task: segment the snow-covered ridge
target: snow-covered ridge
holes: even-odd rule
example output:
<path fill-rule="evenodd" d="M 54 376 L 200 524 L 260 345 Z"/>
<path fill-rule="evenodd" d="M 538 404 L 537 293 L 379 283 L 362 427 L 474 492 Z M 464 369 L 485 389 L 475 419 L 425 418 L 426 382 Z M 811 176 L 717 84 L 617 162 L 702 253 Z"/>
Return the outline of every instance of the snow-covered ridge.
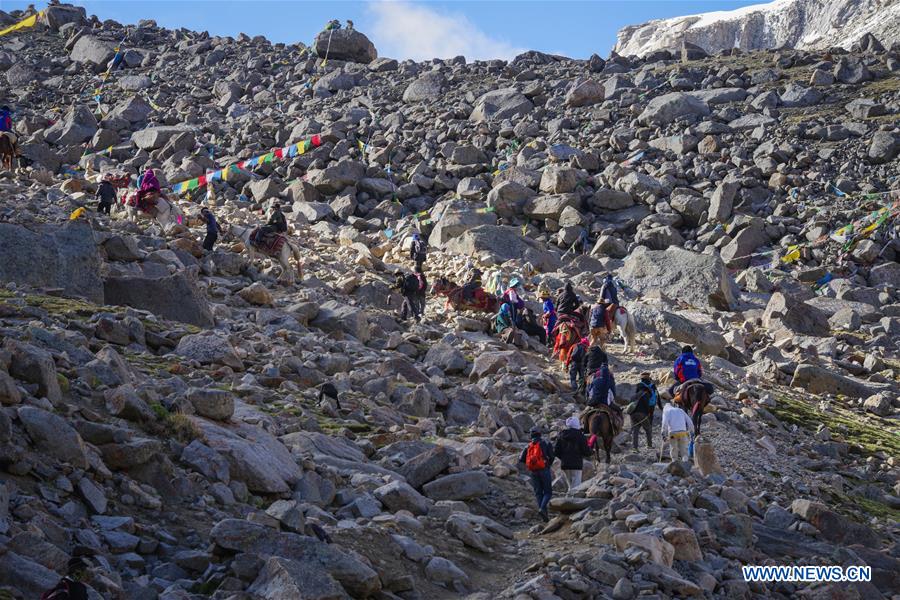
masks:
<path fill-rule="evenodd" d="M 645 55 L 656 50 L 677 48 L 685 40 L 698 45 L 712 53 L 735 47 L 744 50 L 785 47 L 804 48 L 817 48 L 838 46 L 849 47 L 865 33 L 872 33 L 886 46 L 900 42 L 900 0 L 775 0 L 764 4 L 757 4 L 729 11 L 719 11 L 648 22 L 644 24 L 626 27 L 619 31 L 615 52 L 625 55 Z"/>

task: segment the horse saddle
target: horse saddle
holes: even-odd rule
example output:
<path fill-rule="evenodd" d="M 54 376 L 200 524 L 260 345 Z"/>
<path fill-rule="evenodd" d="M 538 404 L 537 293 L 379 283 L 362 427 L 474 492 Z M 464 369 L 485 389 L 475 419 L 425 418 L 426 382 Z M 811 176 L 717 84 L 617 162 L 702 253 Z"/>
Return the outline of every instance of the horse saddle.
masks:
<path fill-rule="evenodd" d="M 264 253 L 273 256 L 279 254 L 286 240 L 283 236 L 265 227 L 258 227 L 250 234 L 250 241 L 253 246 Z"/>
<path fill-rule="evenodd" d="M 590 421 L 597 413 L 605 413 L 609 416 L 613 431 L 613 438 L 621 432 L 624 425 L 624 414 L 619 410 L 614 409 L 607 405 L 600 405 L 602 406 L 589 407 L 582 413 L 581 417 L 582 431 L 589 432 Z"/>

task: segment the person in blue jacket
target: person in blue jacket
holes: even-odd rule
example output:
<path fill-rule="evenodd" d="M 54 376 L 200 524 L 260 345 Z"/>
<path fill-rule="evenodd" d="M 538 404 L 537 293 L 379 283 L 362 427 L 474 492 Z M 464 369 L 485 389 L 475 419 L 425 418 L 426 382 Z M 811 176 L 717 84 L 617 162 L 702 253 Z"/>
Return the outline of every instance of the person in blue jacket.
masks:
<path fill-rule="evenodd" d="M 670 395 L 674 396 L 676 388 L 687 381 L 695 379 L 703 380 L 703 367 L 700 359 L 696 357 L 691 346 L 687 345 L 682 348 L 682 353 L 676 359 L 673 366 L 673 374 L 677 382 L 671 386 L 669 390 Z M 712 394 L 712 388 L 711 384 L 704 382 L 708 393 Z"/>

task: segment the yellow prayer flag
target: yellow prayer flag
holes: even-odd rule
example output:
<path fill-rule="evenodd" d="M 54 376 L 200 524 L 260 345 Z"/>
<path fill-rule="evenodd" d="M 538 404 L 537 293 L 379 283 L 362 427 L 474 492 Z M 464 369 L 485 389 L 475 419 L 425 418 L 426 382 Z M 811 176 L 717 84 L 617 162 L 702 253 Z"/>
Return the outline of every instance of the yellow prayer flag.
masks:
<path fill-rule="evenodd" d="M 32 27 L 37 23 L 37 18 L 43 14 L 43 10 L 41 12 L 31 16 L 15 24 L 0 31 L 0 37 L 19 30 Z"/>
<path fill-rule="evenodd" d="M 84 207 L 79 207 L 79 208 L 72 212 L 70 215 L 69 219 L 71 220 L 75 220 L 82 216 L 85 212 L 86 212 Z"/>
<path fill-rule="evenodd" d="M 795 245 L 788 248 L 788 253 L 783 256 L 781 260 L 785 263 L 788 264 L 797 260 L 801 257 L 800 247 Z"/>

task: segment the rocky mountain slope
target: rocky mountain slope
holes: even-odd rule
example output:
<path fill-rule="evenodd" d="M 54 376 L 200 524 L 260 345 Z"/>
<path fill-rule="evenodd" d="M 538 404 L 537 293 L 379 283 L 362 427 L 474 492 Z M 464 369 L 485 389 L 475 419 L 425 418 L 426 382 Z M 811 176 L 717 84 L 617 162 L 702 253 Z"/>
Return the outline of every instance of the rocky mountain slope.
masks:
<path fill-rule="evenodd" d="M 512 61 L 403 63 L 381 56 L 361 32 L 322 33 L 311 48 L 270 43 L 262 37 L 219 38 L 144 21 L 128 27 L 62 5 L 48 10 L 46 24 L 0 39 L 1 101 L 12 106 L 25 164 L 0 178 L 0 597 L 33 598 L 55 583 L 73 554 L 92 557 L 91 598 L 269 600 L 288 598 L 890 598 L 900 594 L 900 443 L 900 243 L 897 236 L 900 165 L 900 56 L 873 42 L 853 52 L 777 51 L 708 56 L 689 46 L 682 55 L 571 61 L 530 51 Z M 515 347 L 485 333 L 485 315 L 447 312 L 442 298 L 430 297 L 422 324 L 398 322 L 394 274 L 409 269 L 407 245 L 417 229 L 429 239 L 428 277 L 461 279 L 472 264 L 524 279 L 532 307 L 537 285 L 570 282 L 591 303 L 607 270 L 623 280 L 622 299 L 639 326 L 639 353 L 626 356 L 618 339 L 609 348 L 621 400 L 628 401 L 641 372 L 649 369 L 664 388 L 680 345 L 695 345 L 717 390 L 703 426 L 703 458 L 692 464 L 658 462 L 657 451 L 619 441 L 611 466 L 587 464 L 584 483 L 569 495 L 559 481 L 548 525 L 538 520 L 527 478 L 517 461 L 533 426 L 552 436 L 580 406 L 559 366 L 533 339 Z M 186 191 L 180 203 L 188 219 L 171 228 L 96 214 L 92 198 L 98 173 L 154 167 L 165 187 L 315 136 L 320 143 L 302 154 L 283 151 Z M 212 253 L 203 252 L 199 207 L 208 206 L 225 225 L 257 224 L 275 201 L 283 204 L 303 258 L 303 280 L 284 286 L 269 261 L 250 261 L 227 235 Z M 741 565 L 871 565 L 870 583 L 747 583 Z M 101 87 L 99 113 L 94 91 L 121 41 L 123 64 Z M 585 228 L 591 241 L 585 254 L 570 251 Z M 25 17 L 0 13 L 0 24 Z"/>
<path fill-rule="evenodd" d="M 768 2 L 726 11 L 720 11 L 653 21 L 623 28 L 618 34 L 614 51 L 619 54 L 644 56 L 655 51 L 678 49 L 684 41 L 700 46 L 711 54 L 735 48 L 746 51 L 780 48 L 819 49 L 838 47 L 849 49 L 866 34 L 873 34 L 887 46 L 900 42 L 900 4 L 891 0 L 774 0 Z"/>

